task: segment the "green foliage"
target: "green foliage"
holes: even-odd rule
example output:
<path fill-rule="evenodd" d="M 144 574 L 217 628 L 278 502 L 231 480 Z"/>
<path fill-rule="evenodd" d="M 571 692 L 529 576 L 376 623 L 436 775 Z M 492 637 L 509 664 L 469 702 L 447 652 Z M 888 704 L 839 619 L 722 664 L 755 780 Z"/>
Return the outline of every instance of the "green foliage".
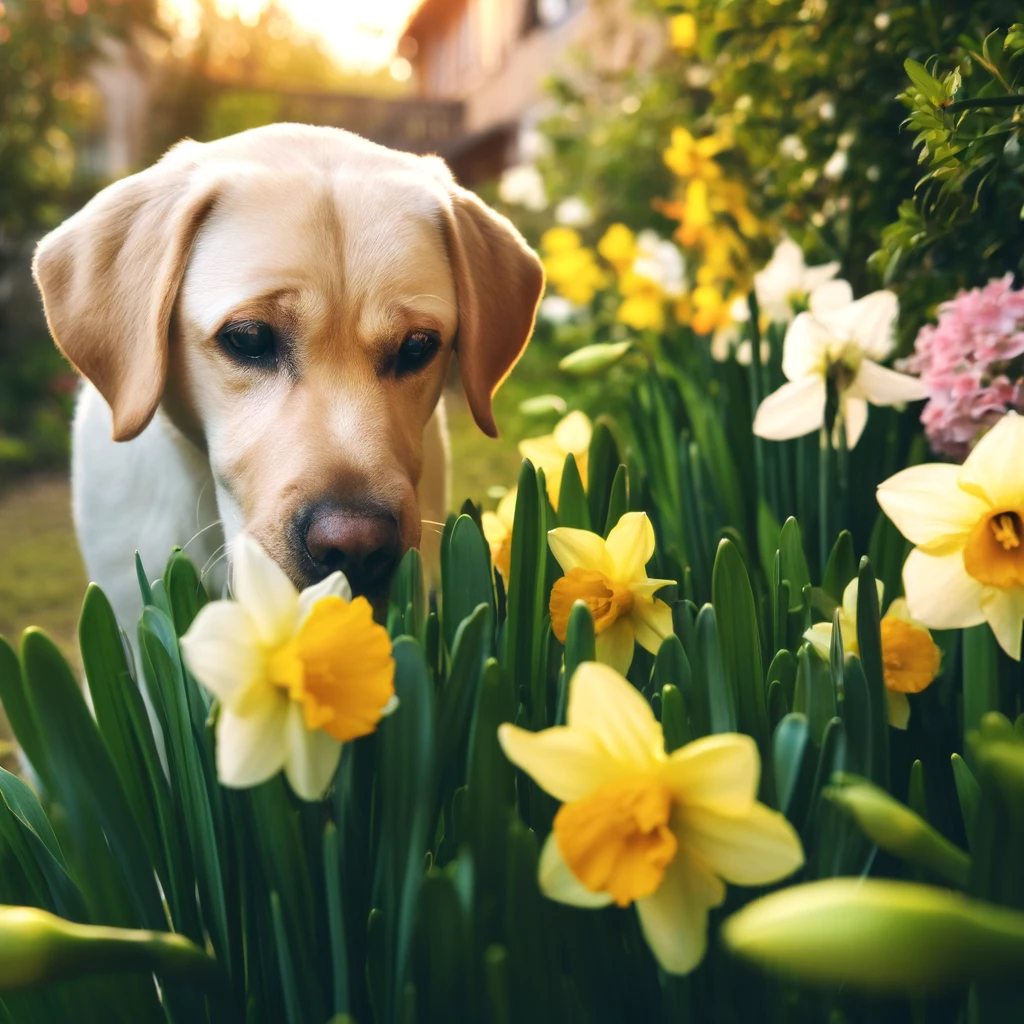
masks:
<path fill-rule="evenodd" d="M 980 284 L 1009 270 L 1019 274 L 1024 270 L 1024 248 L 1018 222 L 1024 214 L 1024 170 L 1020 150 L 1019 110 L 1024 103 L 1020 85 L 1024 34 L 1019 24 L 1004 28 L 981 35 L 966 31 L 925 65 L 909 59 L 904 64 L 911 83 L 898 98 L 911 111 L 904 127 L 916 133 L 914 140 L 923 172 L 916 184 L 914 197 L 901 203 L 897 219 L 882 232 L 881 247 L 871 260 L 886 282 L 902 282 L 921 307 L 962 287 Z"/>

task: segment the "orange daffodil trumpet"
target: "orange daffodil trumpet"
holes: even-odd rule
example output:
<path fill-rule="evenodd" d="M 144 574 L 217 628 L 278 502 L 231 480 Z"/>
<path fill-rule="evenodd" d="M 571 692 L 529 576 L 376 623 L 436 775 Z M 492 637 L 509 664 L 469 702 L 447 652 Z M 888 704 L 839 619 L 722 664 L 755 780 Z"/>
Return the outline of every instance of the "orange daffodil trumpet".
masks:
<path fill-rule="evenodd" d="M 890 725 L 901 730 L 908 727 L 910 706 L 907 694 L 921 692 L 930 685 L 938 673 L 941 662 L 941 652 L 924 624 L 912 618 L 905 599 L 899 598 L 892 602 L 880 624 L 882 656 Z M 844 653 L 858 656 L 857 624 L 858 580 L 854 579 L 845 588 L 839 612 L 839 621 Z M 813 648 L 825 661 L 829 660 L 833 626 L 831 622 L 814 624 L 803 635 Z M 879 603 L 881 604 L 884 591 L 883 584 L 876 580 Z"/>
<path fill-rule="evenodd" d="M 810 433 L 824 426 L 829 383 L 833 383 L 839 398 L 838 422 L 844 423 L 848 447 L 855 446 L 867 422 L 868 404 L 891 406 L 928 397 L 927 389 L 919 379 L 882 367 L 878 362 L 889 357 L 895 346 L 894 328 L 898 315 L 898 300 L 891 291 L 878 291 L 854 302 L 849 283 L 840 280 L 819 283 L 810 296 L 810 309 L 795 316 L 784 338 L 782 368 L 788 382 L 761 402 L 752 427 L 757 436 L 772 440 L 785 440 Z"/>
<path fill-rule="evenodd" d="M 305 800 L 322 799 L 334 777 L 344 742 L 373 732 L 381 718 L 397 706 L 391 645 L 387 631 L 373 621 L 371 605 L 362 597 L 353 598 L 346 578 L 339 571 L 299 593 L 279 566 L 253 540 L 242 533 L 232 546 L 232 589 L 235 600 L 217 600 L 204 606 L 180 642 L 185 663 L 197 680 L 217 697 L 221 705 L 216 727 L 217 776 L 226 787 L 245 788 L 264 782 L 283 768 L 295 793 Z"/>
<path fill-rule="evenodd" d="M 880 484 L 877 494 L 881 508 L 908 540 L 915 545 L 904 564 L 903 583 L 910 611 L 922 622 L 935 629 L 964 628 L 988 622 L 1000 646 L 1011 657 L 1020 661 L 1022 624 L 1024 620 L 1024 418 L 1010 411 L 979 440 L 963 465 L 928 464 L 909 467 Z"/>
<path fill-rule="evenodd" d="M 552 628 L 559 641 L 565 642 L 571 609 L 576 601 L 585 601 L 594 620 L 597 659 L 625 674 L 632 660 L 635 641 L 655 654 L 662 642 L 672 631 L 672 615 L 669 605 L 653 596 L 660 589 L 677 581 L 647 578 L 646 565 L 654 554 L 655 540 L 653 528 L 645 512 L 632 512 L 624 514 L 605 539 L 590 531 L 558 527 L 548 532 L 549 547 L 566 575 L 556 581 L 551 593 L 550 606 Z"/>
<path fill-rule="evenodd" d="M 683 975 L 697 966 L 705 954 L 708 910 L 724 902 L 725 882 L 758 886 L 786 877 L 804 863 L 800 840 L 786 819 L 756 800 L 760 767 L 756 745 L 749 736 L 732 734 L 709 735 L 667 755 L 662 729 L 642 695 L 613 669 L 593 662 L 580 665 L 570 684 L 566 725 L 532 733 L 506 723 L 499 728 L 499 740 L 507 757 L 561 804 L 540 857 L 539 886 L 550 899 L 580 907 L 635 904 L 645 938 L 664 970 Z"/>

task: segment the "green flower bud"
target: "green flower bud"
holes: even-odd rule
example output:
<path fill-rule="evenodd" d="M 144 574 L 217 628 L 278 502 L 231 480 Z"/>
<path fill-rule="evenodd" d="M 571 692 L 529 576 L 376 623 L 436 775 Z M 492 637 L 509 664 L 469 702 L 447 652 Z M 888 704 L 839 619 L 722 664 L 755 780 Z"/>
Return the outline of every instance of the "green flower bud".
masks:
<path fill-rule="evenodd" d="M 753 902 L 724 922 L 721 933 L 727 947 L 737 956 L 763 967 L 807 982 L 848 985 L 870 991 L 912 994 L 956 986 L 978 979 L 1017 975 L 1024 969 L 1024 913 L 970 899 L 948 890 L 911 883 L 878 880 L 832 879 L 788 888 Z"/>
<path fill-rule="evenodd" d="M 70 922 L 45 911 L 31 907 L 0 906 L 0 991 L 15 990 L 62 978 L 91 973 L 135 972 L 188 977 L 205 988 L 218 987 L 224 981 L 217 963 L 191 941 L 178 934 L 83 925 Z"/>
<path fill-rule="evenodd" d="M 519 412 L 528 417 L 539 417 L 547 415 L 565 415 L 567 408 L 566 399 L 554 394 L 544 394 L 525 399 L 519 405 Z"/>
<path fill-rule="evenodd" d="M 969 881 L 971 862 L 968 855 L 946 839 L 918 815 L 878 787 L 857 776 L 837 774 L 833 779 L 838 784 L 827 787 L 823 792 L 828 799 L 850 813 L 868 838 L 887 851 L 930 870 L 960 888 L 966 888 Z"/>
<path fill-rule="evenodd" d="M 585 376 L 597 373 L 611 366 L 622 358 L 631 346 L 629 340 L 616 343 L 598 343 L 585 346 L 563 358 L 558 364 L 560 369 L 576 376 Z"/>

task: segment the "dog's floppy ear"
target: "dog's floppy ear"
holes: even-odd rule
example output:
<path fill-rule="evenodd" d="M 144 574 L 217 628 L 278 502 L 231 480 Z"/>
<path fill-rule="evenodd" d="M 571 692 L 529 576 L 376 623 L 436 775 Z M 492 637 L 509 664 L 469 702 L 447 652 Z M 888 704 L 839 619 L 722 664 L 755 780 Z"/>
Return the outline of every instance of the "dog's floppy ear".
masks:
<path fill-rule="evenodd" d="M 218 188 L 213 179 L 196 180 L 196 161 L 182 158 L 182 146 L 155 166 L 112 184 L 39 243 L 33 263 L 33 274 L 41 292 L 48 326 L 58 347 L 79 372 L 95 386 L 112 410 L 114 440 L 131 440 L 147 426 L 162 398 L 167 371 L 169 322 L 191 246 L 202 220 L 216 199 Z"/>
<path fill-rule="evenodd" d="M 461 378 L 471 412 L 483 433 L 495 438 L 498 433 L 492 410 L 492 396 L 520 357 L 530 337 L 544 284 L 543 266 L 511 222 L 488 208 L 472 193 L 452 185 L 449 245 L 459 308 L 457 348 Z"/>

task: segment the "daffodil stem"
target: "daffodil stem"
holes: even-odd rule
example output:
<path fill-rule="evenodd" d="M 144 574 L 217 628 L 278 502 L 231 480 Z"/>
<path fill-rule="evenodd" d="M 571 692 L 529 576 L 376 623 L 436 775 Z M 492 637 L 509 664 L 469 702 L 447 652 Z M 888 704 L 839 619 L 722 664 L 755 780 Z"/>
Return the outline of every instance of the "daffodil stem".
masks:
<path fill-rule="evenodd" d="M 833 532 L 831 528 L 832 512 L 830 488 L 831 450 L 831 441 L 827 427 L 822 426 L 819 437 L 819 478 L 818 483 L 819 505 L 819 573 L 823 575 L 828 562 L 829 550 L 829 540 Z"/>
<path fill-rule="evenodd" d="M 838 534 L 846 525 L 848 514 L 849 488 L 849 454 L 844 420 L 840 417 L 837 424 L 838 442 L 836 453 L 837 495 L 838 499 L 836 515 L 832 525 L 834 534 Z M 829 541 L 833 539 L 830 534 Z"/>
<path fill-rule="evenodd" d="M 752 420 L 755 416 L 760 403 L 763 389 L 761 355 L 761 340 L 759 320 L 759 309 L 755 292 L 751 291 L 748 300 L 751 328 L 750 332 L 751 356 L 749 371 L 751 412 Z M 764 459 L 764 441 L 755 434 L 753 438 L 757 492 L 760 498 L 772 505 L 767 489 Z"/>

